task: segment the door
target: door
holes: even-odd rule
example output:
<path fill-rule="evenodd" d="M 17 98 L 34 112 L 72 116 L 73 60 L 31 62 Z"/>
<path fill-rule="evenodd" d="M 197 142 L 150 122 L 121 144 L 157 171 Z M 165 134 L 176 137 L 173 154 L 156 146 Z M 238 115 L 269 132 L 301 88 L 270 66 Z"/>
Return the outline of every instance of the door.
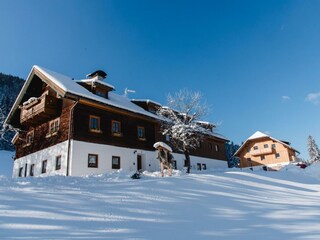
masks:
<path fill-rule="evenodd" d="M 137 171 L 143 170 L 142 169 L 142 156 L 141 155 L 137 155 Z"/>

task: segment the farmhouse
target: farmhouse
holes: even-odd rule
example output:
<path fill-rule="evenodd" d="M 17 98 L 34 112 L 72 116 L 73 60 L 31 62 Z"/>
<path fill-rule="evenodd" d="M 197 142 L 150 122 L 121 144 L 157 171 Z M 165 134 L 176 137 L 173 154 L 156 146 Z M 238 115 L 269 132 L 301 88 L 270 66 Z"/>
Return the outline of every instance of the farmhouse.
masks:
<path fill-rule="evenodd" d="M 14 162 L 13 177 L 17 177 L 57 175 L 76 176 L 91 174 L 99 174 L 114 170 L 121 169 L 128 171 L 144 170 L 153 171 L 159 170 L 159 162 L 153 144 L 160 141 L 165 142 L 170 145 L 170 139 L 160 133 L 160 119 L 155 113 L 160 104 L 150 100 L 131 100 L 126 97 L 114 93 L 115 87 L 105 81 L 107 73 L 98 71 L 88 75 L 86 79 L 77 80 L 38 66 L 34 66 L 31 71 L 7 118 L 6 123 L 19 130 L 13 140 L 16 150 L 16 154 Z M 191 151 L 191 164 L 193 168 L 198 170 L 210 168 L 227 166 L 224 146 L 227 139 L 221 135 L 216 133 L 212 129 L 213 125 L 209 123 L 199 122 L 203 127 L 211 129 L 211 134 L 207 134 L 198 149 Z M 184 154 L 174 151 L 174 168 L 182 169 L 184 165 Z"/>
<path fill-rule="evenodd" d="M 296 160 L 296 153 L 300 153 L 291 146 L 289 142 L 279 140 L 261 132 L 258 131 L 248 138 L 235 154 L 240 160 L 240 167 L 245 168 L 249 167 L 251 168 L 264 166 L 266 168 L 276 170 L 280 169 L 284 165 L 288 164 L 291 162 Z"/>

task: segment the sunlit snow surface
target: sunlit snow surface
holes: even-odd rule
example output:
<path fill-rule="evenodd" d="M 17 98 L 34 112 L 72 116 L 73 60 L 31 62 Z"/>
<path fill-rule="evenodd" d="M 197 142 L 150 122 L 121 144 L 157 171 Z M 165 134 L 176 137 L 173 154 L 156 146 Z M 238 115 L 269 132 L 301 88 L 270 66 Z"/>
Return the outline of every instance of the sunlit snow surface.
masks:
<path fill-rule="evenodd" d="M 121 172 L 97 176 L 75 177 L 23 178 L 13 180 L 7 177 L 0 177 L 0 239 L 320 239 L 320 178 L 310 177 L 306 171 L 289 167 L 283 171 L 275 172 L 228 170 L 186 175 L 176 171 L 174 176 L 161 178 L 159 173 L 145 173 L 140 180 L 132 180 L 128 174 Z M 317 177 L 319 166 L 314 166 L 311 175 Z"/>

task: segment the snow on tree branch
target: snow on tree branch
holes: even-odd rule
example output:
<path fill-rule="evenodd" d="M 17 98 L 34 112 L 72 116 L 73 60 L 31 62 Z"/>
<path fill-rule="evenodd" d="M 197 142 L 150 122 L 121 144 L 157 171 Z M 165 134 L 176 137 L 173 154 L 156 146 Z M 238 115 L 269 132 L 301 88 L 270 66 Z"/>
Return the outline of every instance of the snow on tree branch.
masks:
<path fill-rule="evenodd" d="M 184 152 L 187 162 L 189 158 L 189 150 L 197 148 L 204 137 L 210 135 L 214 126 L 215 125 L 205 122 L 199 120 L 208 114 L 209 108 L 206 103 L 202 102 L 202 94 L 199 92 L 194 92 L 184 89 L 172 95 L 170 93 L 167 98 L 168 106 L 158 108 L 157 114 L 164 119 L 161 126 L 161 131 L 163 135 L 169 135 L 171 144 L 178 150 Z M 189 166 L 187 166 L 190 172 L 190 160 L 189 162 Z"/>

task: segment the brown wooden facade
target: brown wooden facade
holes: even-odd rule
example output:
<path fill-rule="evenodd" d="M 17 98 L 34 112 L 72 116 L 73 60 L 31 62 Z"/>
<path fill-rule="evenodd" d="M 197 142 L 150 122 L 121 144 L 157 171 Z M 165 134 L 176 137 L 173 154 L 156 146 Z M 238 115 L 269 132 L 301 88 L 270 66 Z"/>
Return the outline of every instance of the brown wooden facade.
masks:
<path fill-rule="evenodd" d="M 159 141 L 166 141 L 166 138 L 160 132 L 160 123 L 156 119 L 126 110 L 89 100 L 79 97 L 66 95 L 63 97 L 56 91 L 57 87 L 46 84 L 41 78 L 44 77 L 40 73 L 34 75 L 27 90 L 21 99 L 20 106 L 12 115 L 10 123 L 21 130 L 14 142 L 16 149 L 16 158 L 22 157 L 70 139 L 81 141 L 143 150 L 154 151 L 153 144 Z M 190 151 L 191 155 L 207 158 L 226 160 L 225 149 L 225 140 L 213 137 L 206 137 L 199 147 L 200 148 Z M 97 117 L 99 120 L 99 131 L 93 131 L 90 128 L 90 117 Z M 145 103 L 141 102 L 136 104 L 141 106 L 153 113 L 156 111 L 157 106 L 153 103 Z M 112 122 L 117 121 L 121 126 L 121 132 L 116 134 L 112 134 Z M 58 127 L 57 131 L 52 132 L 51 122 L 58 118 Z M 143 129 L 144 138 L 138 138 L 138 128 Z M 96 91 L 98 86 L 94 88 L 86 84 L 81 84 L 89 90 Z M 31 96 L 38 100 L 23 104 L 22 103 L 27 101 Z M 106 91 L 106 98 L 112 89 L 108 88 Z"/>

